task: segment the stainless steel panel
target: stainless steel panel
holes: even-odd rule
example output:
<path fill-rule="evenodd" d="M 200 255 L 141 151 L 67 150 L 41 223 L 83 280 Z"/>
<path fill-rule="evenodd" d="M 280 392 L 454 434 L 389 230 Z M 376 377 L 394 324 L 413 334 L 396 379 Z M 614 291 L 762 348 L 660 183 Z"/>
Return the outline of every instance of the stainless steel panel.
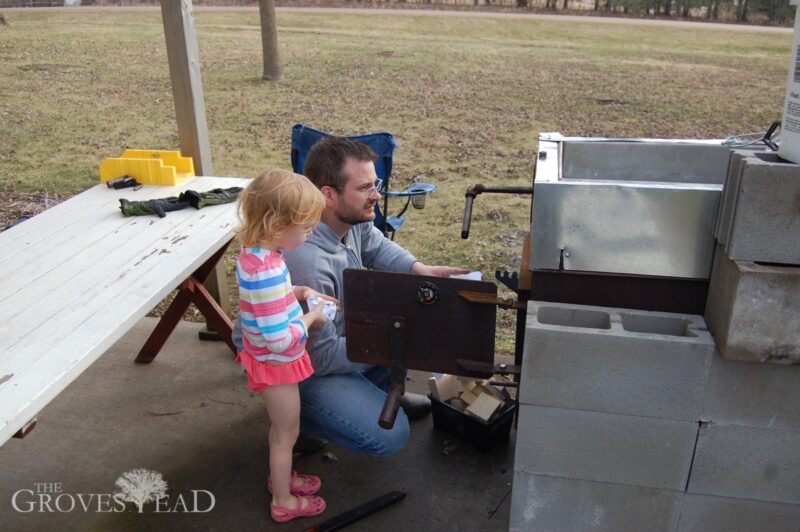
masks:
<path fill-rule="evenodd" d="M 707 279 L 710 274 L 714 245 L 714 229 L 722 185 L 725 178 L 730 150 L 718 141 L 603 139 L 568 138 L 555 134 L 543 134 L 540 138 L 538 159 L 534 185 L 531 270 L 541 269 L 579 271 L 701 279 Z"/>
<path fill-rule="evenodd" d="M 535 194 L 533 232 L 533 269 L 558 269 L 561 262 L 564 270 L 646 275 L 688 278 L 709 278 L 715 240 L 712 232 L 719 195 L 719 188 L 675 190 L 656 186 L 646 187 L 640 185 L 569 183 L 537 184 Z"/>
<path fill-rule="evenodd" d="M 562 177 L 570 179 L 590 179 L 711 184 L 723 184 L 729 155 L 730 149 L 720 144 L 678 141 L 670 142 L 637 141 L 629 140 L 624 142 L 616 141 L 597 142 L 577 141 L 563 142 L 563 162 Z"/>

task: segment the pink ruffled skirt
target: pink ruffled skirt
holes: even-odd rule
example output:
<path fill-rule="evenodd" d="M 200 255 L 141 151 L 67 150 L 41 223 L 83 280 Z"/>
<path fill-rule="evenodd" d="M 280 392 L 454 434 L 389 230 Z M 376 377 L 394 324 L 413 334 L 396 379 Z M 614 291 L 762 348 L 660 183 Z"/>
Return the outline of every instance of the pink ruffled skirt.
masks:
<path fill-rule="evenodd" d="M 245 351 L 241 351 L 235 360 L 245 369 L 248 380 L 248 387 L 252 390 L 259 393 L 269 386 L 299 383 L 309 377 L 314 373 L 307 351 L 298 359 L 289 363 L 281 364 L 271 364 L 256 360 Z"/>

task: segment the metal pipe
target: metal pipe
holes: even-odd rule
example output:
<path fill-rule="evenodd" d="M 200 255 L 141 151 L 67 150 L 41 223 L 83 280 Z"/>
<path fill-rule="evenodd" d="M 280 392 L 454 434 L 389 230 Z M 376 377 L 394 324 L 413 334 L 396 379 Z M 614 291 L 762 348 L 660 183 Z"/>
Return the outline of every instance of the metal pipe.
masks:
<path fill-rule="evenodd" d="M 469 236 L 473 202 L 476 196 L 483 193 L 523 194 L 529 194 L 533 197 L 533 187 L 487 187 L 482 184 L 476 184 L 469 187 L 465 195 L 465 205 L 464 214 L 462 222 L 461 238 L 466 240 Z"/>

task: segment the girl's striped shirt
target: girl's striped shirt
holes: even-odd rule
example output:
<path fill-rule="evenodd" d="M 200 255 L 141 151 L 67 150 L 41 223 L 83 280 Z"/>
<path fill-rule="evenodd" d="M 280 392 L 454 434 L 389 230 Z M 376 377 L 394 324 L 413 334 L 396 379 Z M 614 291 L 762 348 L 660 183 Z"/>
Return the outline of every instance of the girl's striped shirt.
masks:
<path fill-rule="evenodd" d="M 307 329 L 300 319 L 303 312 L 293 292 L 290 275 L 280 252 L 275 252 L 258 247 L 243 247 L 238 258 L 237 269 L 240 303 L 240 317 L 245 351 L 258 361 L 265 361 L 285 363 L 291 362 L 299 358 L 304 354 L 307 337 Z"/>

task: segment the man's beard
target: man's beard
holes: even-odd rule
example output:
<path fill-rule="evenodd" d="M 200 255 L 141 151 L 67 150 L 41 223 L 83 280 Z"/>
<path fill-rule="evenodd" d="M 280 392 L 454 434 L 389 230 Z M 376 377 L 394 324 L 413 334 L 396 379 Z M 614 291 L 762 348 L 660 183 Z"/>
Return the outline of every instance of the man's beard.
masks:
<path fill-rule="evenodd" d="M 342 222 L 351 225 L 356 225 L 365 222 L 373 221 L 375 218 L 374 206 L 368 215 L 364 213 L 363 209 L 357 209 L 342 207 L 335 212 L 337 219 Z"/>

